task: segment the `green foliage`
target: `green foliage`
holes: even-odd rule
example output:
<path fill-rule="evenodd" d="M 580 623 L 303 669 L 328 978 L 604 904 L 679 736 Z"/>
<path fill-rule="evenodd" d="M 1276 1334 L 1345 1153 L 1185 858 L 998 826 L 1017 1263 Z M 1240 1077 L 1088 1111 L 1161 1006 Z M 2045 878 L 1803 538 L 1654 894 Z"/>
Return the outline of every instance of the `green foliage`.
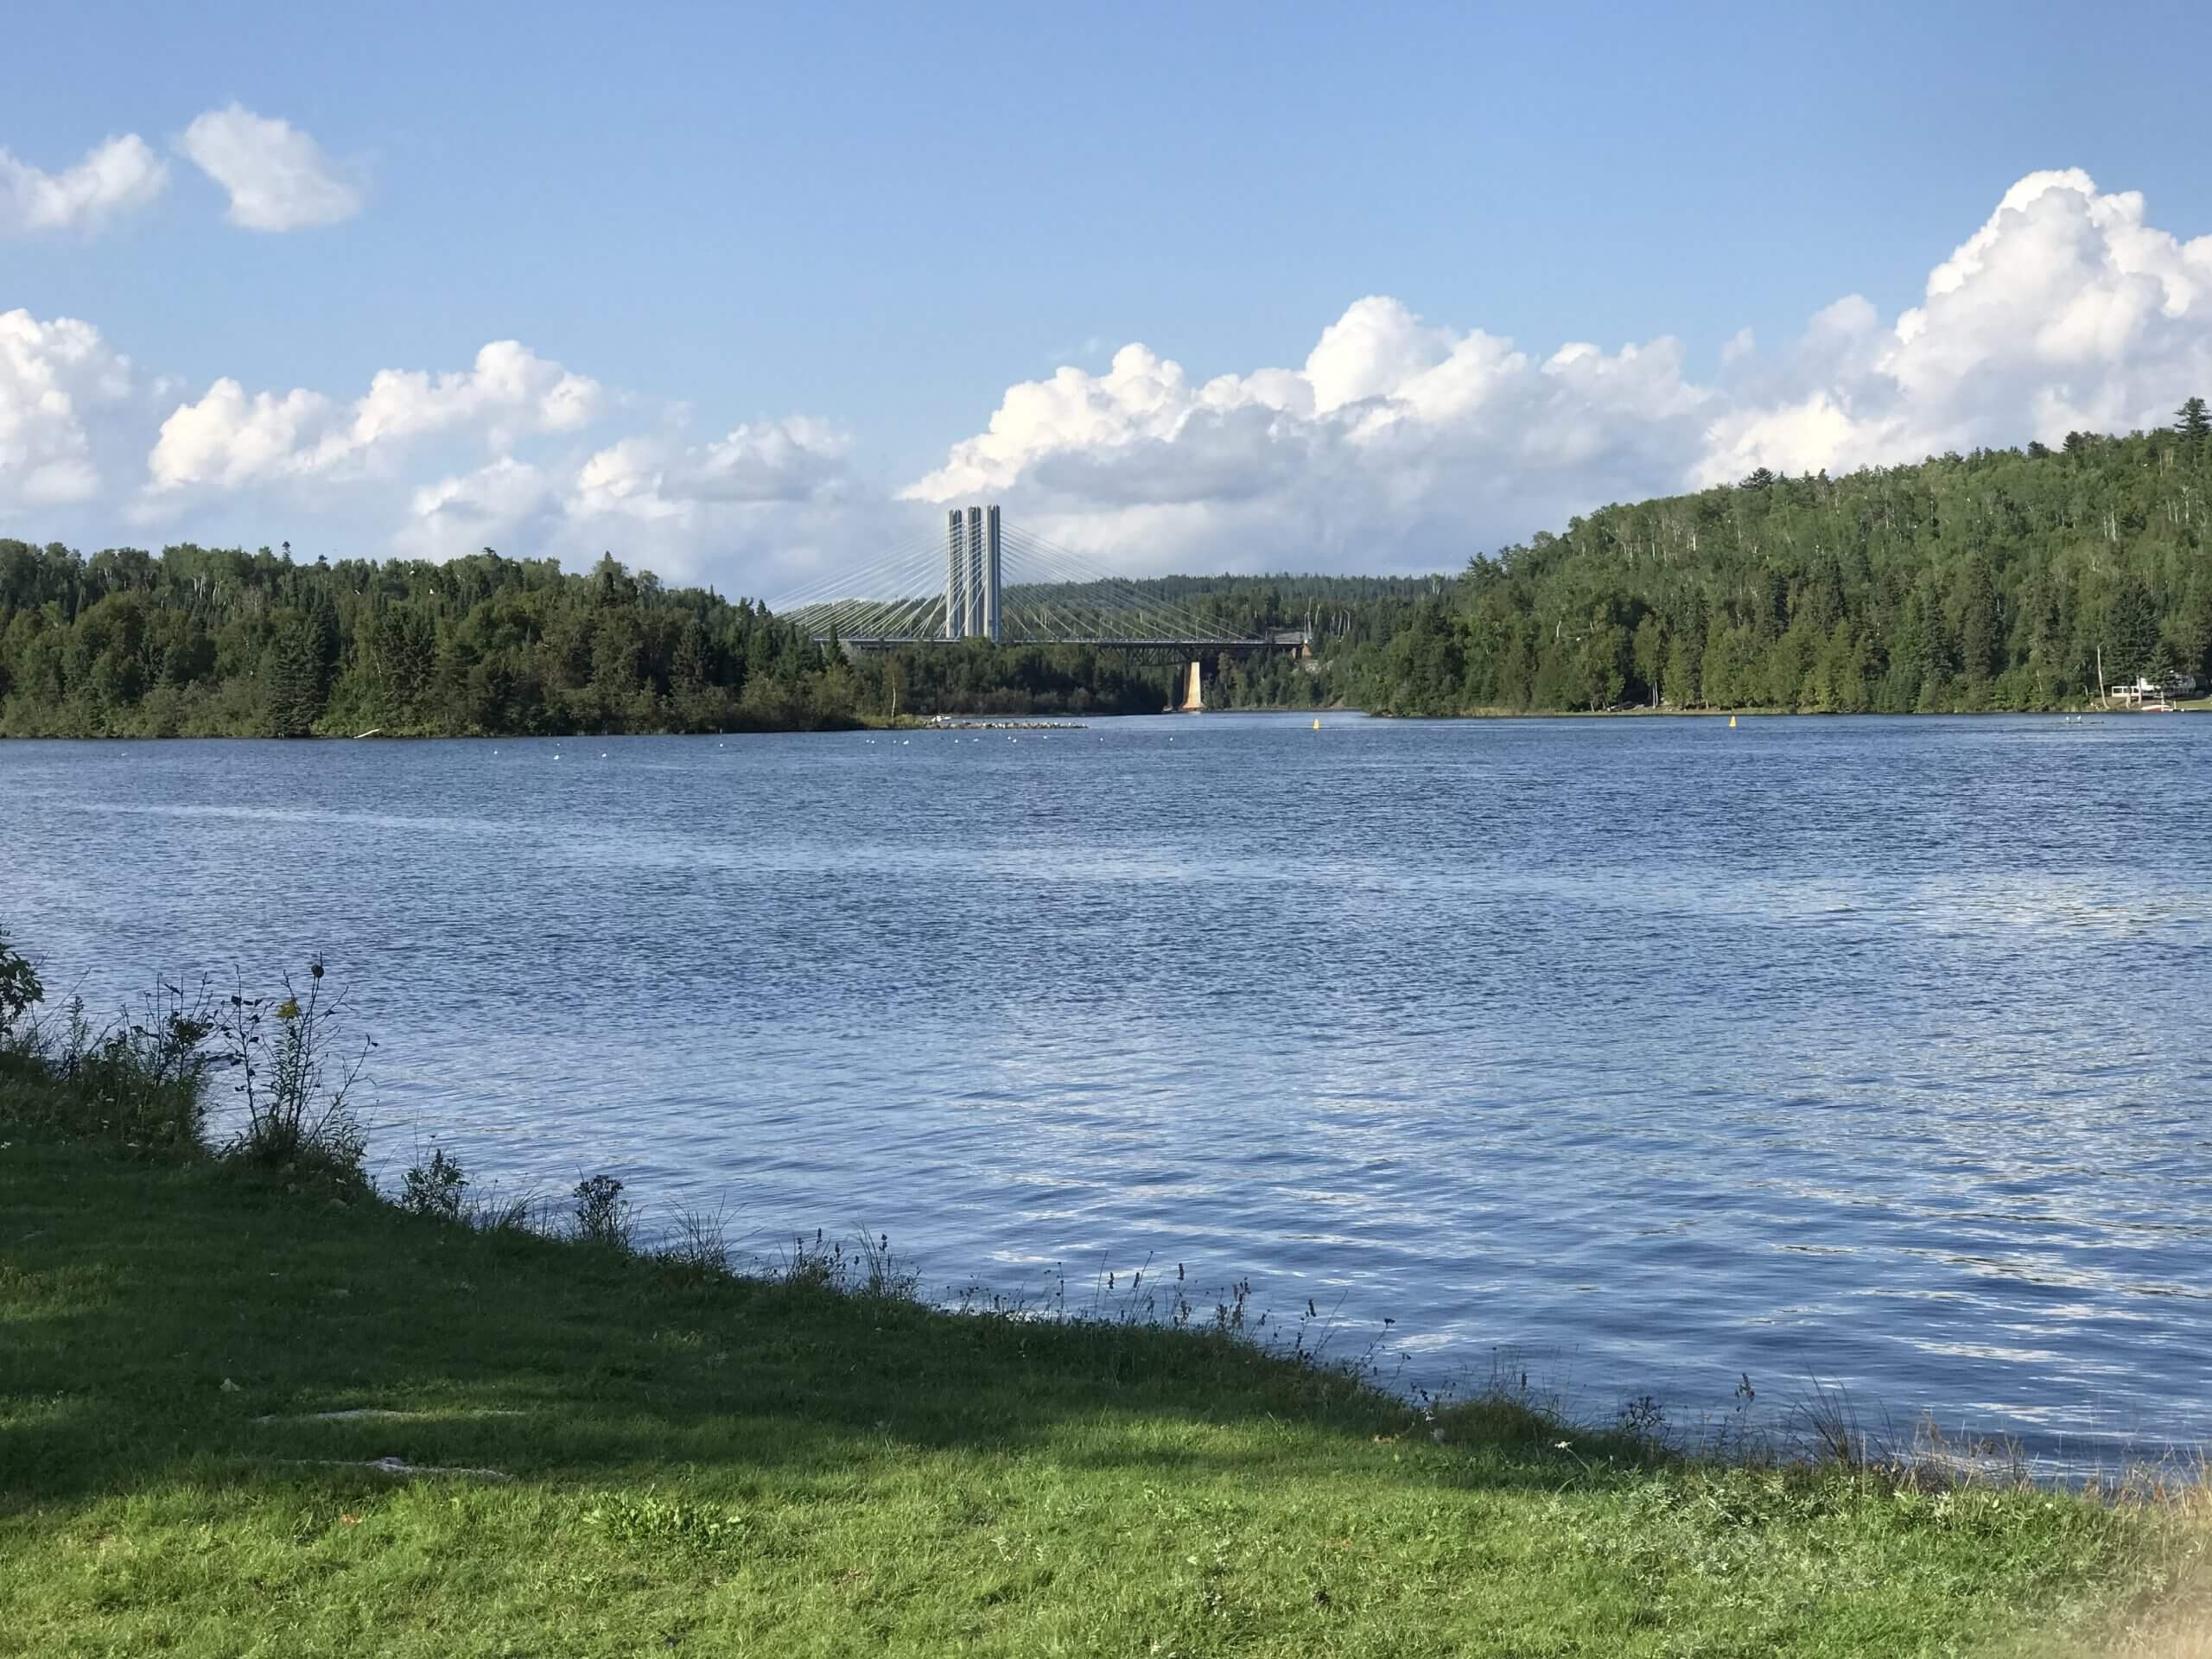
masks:
<path fill-rule="evenodd" d="M 29 982 L 29 999 L 10 1015 L 9 1002 L 28 992 L 19 978 L 9 993 L 10 953 L 0 945 L 0 1080 L 16 1089 L 18 1114 L 72 1134 L 101 1141 L 133 1155 L 172 1158 L 194 1155 L 202 1149 L 205 1079 L 221 1062 L 204 1046 L 213 1025 L 211 999 L 204 987 L 196 994 L 162 985 L 143 998 L 137 1014 L 124 1014 L 105 1027 L 94 1028 L 80 999 L 73 999 L 56 1017 L 42 1021 L 22 1017 L 39 990 L 35 978 Z"/>
<path fill-rule="evenodd" d="M 19 1022 L 44 998 L 43 986 L 31 963 L 9 948 L 4 933 L 0 933 L 0 1049 L 9 1046 Z"/>
<path fill-rule="evenodd" d="M 2203 397 L 2192 396 L 2184 402 L 2177 411 L 2174 425 L 2175 433 L 2193 454 L 2200 454 L 2208 442 L 2212 440 L 2212 415 Z"/>
<path fill-rule="evenodd" d="M 601 1173 L 580 1179 L 574 1190 L 574 1236 L 582 1243 L 627 1253 L 635 1248 L 632 1205 L 623 1198 L 624 1184 L 614 1176 Z"/>
<path fill-rule="evenodd" d="M 283 552 L 173 546 L 157 556 L 126 548 L 84 557 L 65 548 L 0 539 L 0 735 L 222 735 L 558 734 L 810 728 L 854 724 L 857 709 L 850 672 L 759 606 L 697 589 L 669 590 L 608 559 L 588 576 L 564 574 L 554 561 L 512 561 L 490 551 L 442 564 L 403 561 L 300 564 Z"/>
<path fill-rule="evenodd" d="M 911 1264 L 893 1252 L 887 1235 L 859 1234 L 850 1240 L 828 1237 L 818 1228 L 810 1240 L 804 1235 L 795 1236 L 791 1249 L 775 1262 L 776 1277 L 786 1286 L 873 1299 L 911 1300 L 919 1294 L 919 1278 Z M 689 1260 L 694 1253 L 688 1237 L 676 1251 L 679 1259 Z"/>
<path fill-rule="evenodd" d="M 227 1152 L 240 1161 L 326 1185 L 349 1197 L 366 1191 L 365 1131 L 351 1105 L 351 1095 L 374 1039 L 348 1054 L 334 1053 L 343 999 L 325 995 L 323 964 L 318 959 L 308 965 L 308 988 L 302 994 L 287 976 L 283 996 L 247 996 L 240 987 L 214 1023 L 228 1064 L 235 1070 L 246 1120 Z"/>
<path fill-rule="evenodd" d="M 1913 466 L 1793 478 L 1761 469 L 1732 487 L 1602 509 L 1471 565 L 1445 595 L 1414 607 L 1385 600 L 1367 607 L 1365 634 L 1332 657 L 1332 690 L 1348 702 L 1382 712 L 1427 715 L 1498 710 L 1761 706 L 1834 713 L 2049 709 L 2095 696 L 2100 658 L 2107 680 L 2183 672 L 2212 682 L 2212 418 L 2191 398 L 2170 429 L 2115 438 L 2075 432 L 2057 454 L 2043 446 L 1945 455 Z"/>
<path fill-rule="evenodd" d="M 664 1497 L 649 1491 L 639 1494 L 607 1493 L 582 1517 L 618 1543 L 659 1554 L 677 1554 L 701 1558 L 736 1557 L 758 1548 L 762 1541 L 757 1524 L 741 1512 L 677 1497 Z"/>
<path fill-rule="evenodd" d="M 410 1214 L 456 1224 L 463 1217 L 463 1200 L 468 1180 L 464 1167 L 442 1148 L 434 1148 L 429 1162 L 412 1165 L 404 1172 L 399 1205 Z"/>
<path fill-rule="evenodd" d="M 1077 646 L 963 646 L 854 654 L 823 648 L 755 603 L 660 582 L 606 557 L 588 575 L 564 574 L 555 561 L 512 561 L 490 550 L 441 565 L 413 562 L 296 564 L 289 554 L 173 546 L 159 556 L 115 549 L 85 558 L 65 548 L 0 540 L 0 735 L 257 736 L 702 732 L 834 728 L 888 715 L 1154 713 L 1171 703 L 1177 665 L 1134 652 Z M 1231 638 L 1296 627 L 1347 642 L 1361 610 L 1429 590 L 1433 583 L 1388 577 L 1166 577 L 1136 584 L 1146 598 L 1181 607 Z M 1207 661 L 1208 698 L 1212 706 L 1318 707 L 1326 690 L 1311 665 L 1276 652 Z"/>

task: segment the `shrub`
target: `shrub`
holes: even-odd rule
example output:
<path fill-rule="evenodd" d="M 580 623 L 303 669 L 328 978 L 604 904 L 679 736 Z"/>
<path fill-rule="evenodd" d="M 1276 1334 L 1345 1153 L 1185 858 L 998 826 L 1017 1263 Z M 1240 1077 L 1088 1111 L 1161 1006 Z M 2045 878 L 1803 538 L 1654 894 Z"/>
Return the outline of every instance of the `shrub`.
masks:
<path fill-rule="evenodd" d="M 627 1252 L 634 1247 L 632 1207 L 622 1197 L 623 1182 L 610 1175 L 603 1173 L 580 1179 L 573 1192 L 575 1205 L 575 1236 L 579 1241 Z"/>
<path fill-rule="evenodd" d="M 468 1182 L 464 1167 L 442 1148 L 434 1148 L 429 1163 L 411 1166 L 404 1175 L 400 1207 L 411 1213 L 448 1222 L 460 1222 L 463 1211 L 463 1196 Z"/>
<path fill-rule="evenodd" d="M 0 933 L 0 1046 L 12 1046 L 18 1038 L 18 1025 L 31 1008 L 43 1000 L 43 987 L 31 963 L 9 948 L 4 933 Z"/>
<path fill-rule="evenodd" d="M 73 998 L 57 1015 L 42 1020 L 28 1016 L 43 994 L 35 975 L 22 958 L 0 945 L 0 1059 L 18 1082 L 10 1101 L 12 1112 L 79 1135 L 116 1141 L 130 1152 L 175 1155 L 202 1149 L 205 1075 L 219 1062 L 204 1046 L 213 1024 L 207 987 L 191 994 L 163 983 L 144 997 L 137 1018 L 125 1012 L 106 1028 L 94 1029 L 80 998 Z"/>
<path fill-rule="evenodd" d="M 166 984 L 146 998 L 140 1019 L 115 1026 L 88 1041 L 80 1002 L 73 1002 L 60 1071 L 72 1087 L 81 1128 L 112 1135 L 133 1151 L 174 1154 L 197 1153 L 204 1147 L 205 1079 L 220 1060 L 204 1046 L 214 1024 L 207 988 L 189 994 Z"/>

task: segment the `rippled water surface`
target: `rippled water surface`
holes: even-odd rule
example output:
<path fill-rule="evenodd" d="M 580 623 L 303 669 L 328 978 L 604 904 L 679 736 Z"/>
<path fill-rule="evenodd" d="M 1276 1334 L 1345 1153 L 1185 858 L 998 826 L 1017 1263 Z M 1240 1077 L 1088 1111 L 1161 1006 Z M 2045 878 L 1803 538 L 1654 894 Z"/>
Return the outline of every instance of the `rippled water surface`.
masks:
<path fill-rule="evenodd" d="M 1726 1410 L 1742 1373 L 1771 1402 L 1815 1376 L 1847 1385 L 1864 1412 L 2018 1437 L 2048 1456 L 2212 1437 L 2212 719 L 1495 722 L 1436 725 L 1207 715 L 1045 734 L 433 743 L 0 745 L 0 924 L 104 1006 L 153 971 L 273 970 L 321 949 L 379 1047 L 372 1098 L 387 1170 L 435 1132 L 482 1179 L 564 1190 L 582 1170 L 613 1169 L 645 1208 L 722 1202 L 761 1250 L 799 1228 L 887 1230 L 931 1281 L 1033 1290 L 1060 1263 L 1079 1299 L 1100 1269 L 1182 1262 L 1206 1286 L 1249 1274 L 1260 1307 L 1337 1310 L 1349 1345 L 1384 1329 L 1411 1382 L 1446 1382 L 1524 1361 L 1592 1412 L 1650 1393 L 1681 1420 Z"/>

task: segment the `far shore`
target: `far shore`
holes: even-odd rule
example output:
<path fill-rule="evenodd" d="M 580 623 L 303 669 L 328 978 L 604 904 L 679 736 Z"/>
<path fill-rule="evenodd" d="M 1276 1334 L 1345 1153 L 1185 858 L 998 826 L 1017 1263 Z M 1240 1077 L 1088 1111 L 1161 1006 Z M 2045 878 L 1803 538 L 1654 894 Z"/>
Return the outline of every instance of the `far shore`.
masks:
<path fill-rule="evenodd" d="M 507 732 L 454 734 L 381 728 L 355 734 L 320 732 L 289 739 L 238 734 L 43 734 L 0 737 L 0 743 L 223 741 L 280 742 L 423 741 L 606 741 L 634 737 L 729 740 L 744 737 L 845 734 L 869 731 L 918 731 L 941 728 L 938 723 L 1018 727 L 1156 718 L 1164 715 L 1266 715 L 1295 718 L 1357 717 L 1425 723 L 1487 721 L 1807 719 L 2110 718 L 2131 720 L 2160 711 L 2089 705 L 2036 709 L 1921 710 L 1898 712 L 1806 710 L 1765 705 L 1721 709 L 1629 706 L 1597 709 L 1525 709 L 1480 708 L 1440 715 L 1404 715 L 1345 707 L 1245 707 L 1190 711 L 1163 709 L 1149 715 L 1064 710 L 1015 714 L 948 713 L 941 716 L 858 715 L 849 722 L 789 728 L 753 728 L 715 732 L 548 733 Z M 2212 714 L 2212 696 L 2176 702 L 2169 713 Z"/>

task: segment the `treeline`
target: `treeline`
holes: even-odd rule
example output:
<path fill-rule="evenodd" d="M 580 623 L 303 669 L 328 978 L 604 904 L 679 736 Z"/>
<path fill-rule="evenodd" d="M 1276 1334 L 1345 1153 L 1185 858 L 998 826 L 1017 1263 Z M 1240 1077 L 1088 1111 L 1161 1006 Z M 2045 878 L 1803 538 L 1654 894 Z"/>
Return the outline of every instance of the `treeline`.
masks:
<path fill-rule="evenodd" d="M 296 735 L 369 731 L 437 734 L 792 729 L 852 724 L 857 691 L 848 667 L 756 606 L 696 589 L 671 589 L 607 558 L 586 575 L 564 573 L 555 561 L 515 561 L 488 552 L 446 563 L 295 563 L 288 554 L 174 546 L 159 556 L 124 548 L 82 557 L 65 548 L 0 541 L 0 735 Z"/>
<path fill-rule="evenodd" d="M 65 547 L 0 539 L 0 736 L 247 736 L 702 732 L 836 728 L 894 714 L 1154 713 L 1176 695 L 1177 664 L 1077 646 L 962 647 L 846 656 L 754 604 L 696 588 L 671 588 L 608 557 L 586 575 L 565 573 L 554 560 L 512 560 L 490 550 L 448 563 L 295 562 L 289 553 L 174 546 L 159 555 L 121 548 L 84 556 Z M 1178 601 L 1226 632 L 1319 623 L 1350 639 L 1359 594 L 1429 591 L 1430 583 L 1271 578 L 1172 579 Z M 1210 669 L 1209 702 L 1308 705 L 1321 694 L 1316 676 L 1281 658 Z"/>
<path fill-rule="evenodd" d="M 2115 437 L 2074 433 L 2061 448 L 1983 450 L 1834 478 L 1757 473 L 1734 486 L 1604 509 L 1470 566 L 1449 594 L 1396 611 L 1382 639 L 1362 641 L 1336 660 L 1332 682 L 1347 700 L 1379 711 L 1413 715 L 1653 705 L 1690 709 L 1761 706 L 1821 713 L 2041 709 L 2078 704 L 2096 695 L 2099 682 L 2189 675 L 2212 682 L 2212 556 L 2207 552 L 2208 497 L 2212 497 L 2212 421 L 2202 399 L 2190 399 L 2171 429 Z"/>
<path fill-rule="evenodd" d="M 1310 630 L 1316 655 L 1216 653 L 1205 662 L 1209 706 L 1300 708 L 1337 703 L 1408 715 L 1646 706 L 1890 712 L 2050 709 L 2082 703 L 2105 682 L 2187 674 L 2212 683 L 2212 555 L 2207 551 L 2212 417 L 2192 398 L 2169 429 L 1942 457 L 1837 478 L 1757 473 L 1737 486 L 1598 511 L 1446 577 L 1165 577 L 1134 586 L 1224 635 Z M 1176 698 L 1180 664 L 1090 647 L 959 645 L 846 656 L 751 602 L 663 584 L 607 557 L 586 575 L 487 551 L 448 563 L 294 562 L 286 550 L 111 549 L 92 556 L 0 539 L 0 735 L 292 735 L 315 733 L 545 734 L 828 728 L 899 714 L 1150 713 Z"/>
<path fill-rule="evenodd" d="M 248 736 L 704 732 L 838 728 L 896 713 L 1157 713 L 1174 694 L 1174 667 L 1077 647 L 956 648 L 846 658 L 754 603 L 663 584 L 608 557 L 586 575 L 565 573 L 555 561 L 512 560 L 488 551 L 447 563 L 296 563 L 283 552 L 173 547 L 158 556 L 124 548 L 84 557 L 66 548 L 0 540 L 0 736 Z"/>

